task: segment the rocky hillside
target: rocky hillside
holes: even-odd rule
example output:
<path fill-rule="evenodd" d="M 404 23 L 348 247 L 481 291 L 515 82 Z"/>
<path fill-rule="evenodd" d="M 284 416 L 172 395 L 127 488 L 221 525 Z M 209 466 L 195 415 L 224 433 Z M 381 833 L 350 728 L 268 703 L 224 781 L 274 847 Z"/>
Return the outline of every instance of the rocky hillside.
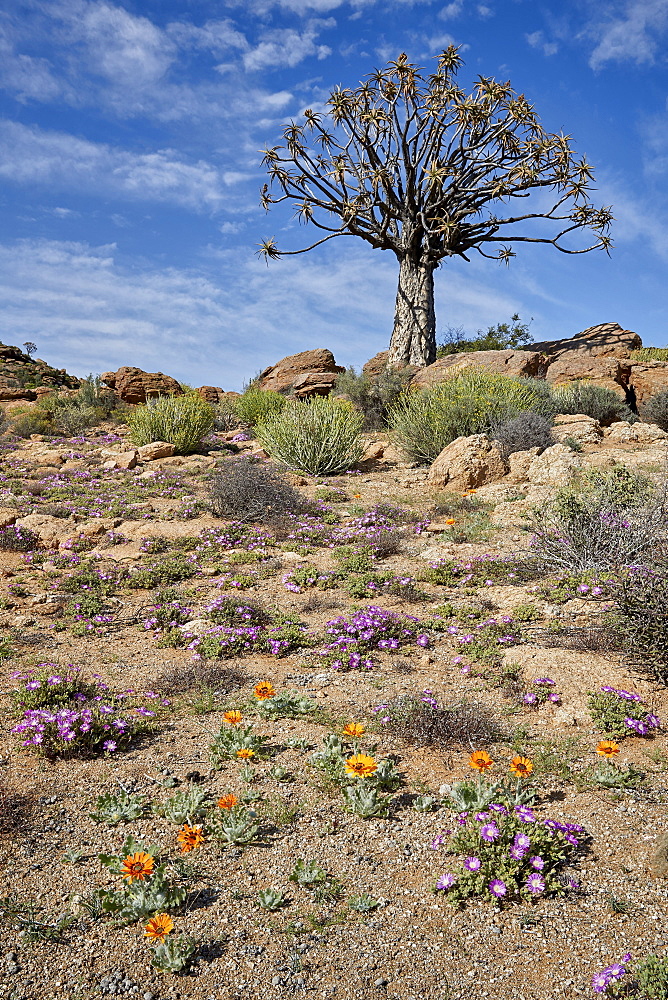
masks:
<path fill-rule="evenodd" d="M 81 380 L 68 374 L 65 369 L 55 369 L 44 361 L 33 357 L 16 347 L 0 343 L 0 401 L 21 400 L 35 400 L 40 394 L 38 390 L 69 389 L 77 388 L 81 384 Z"/>

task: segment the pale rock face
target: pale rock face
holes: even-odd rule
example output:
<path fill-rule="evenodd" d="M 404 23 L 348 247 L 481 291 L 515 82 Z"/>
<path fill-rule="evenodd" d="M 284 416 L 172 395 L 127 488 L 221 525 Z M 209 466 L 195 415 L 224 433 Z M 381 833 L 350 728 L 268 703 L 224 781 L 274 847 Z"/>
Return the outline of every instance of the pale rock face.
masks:
<path fill-rule="evenodd" d="M 657 360 L 651 360 L 642 362 L 634 362 L 631 369 L 630 382 L 635 392 L 637 404 L 641 406 L 652 396 L 668 390 L 668 362 Z"/>
<path fill-rule="evenodd" d="M 170 457 L 174 454 L 175 447 L 172 443 L 161 441 L 157 441 L 141 446 L 137 449 L 140 462 L 144 462 L 153 461 L 161 458 Z"/>
<path fill-rule="evenodd" d="M 527 481 L 533 485 L 558 486 L 567 485 L 577 470 L 581 469 L 583 462 L 579 455 L 563 444 L 556 444 L 544 450 L 544 451 L 533 459 L 527 470 Z"/>
<path fill-rule="evenodd" d="M 612 390 L 622 399 L 626 400 L 626 390 L 631 378 L 631 365 L 629 361 L 612 357 L 602 357 L 579 351 L 565 351 L 549 364 L 546 375 L 546 381 L 553 386 L 562 386 L 574 381 L 584 380 Z"/>
<path fill-rule="evenodd" d="M 428 481 L 431 486 L 444 487 L 450 490 L 465 490 L 478 487 L 501 478 L 508 472 L 498 444 L 482 434 L 458 438 L 441 451 L 433 463 L 428 474 Z"/>
<path fill-rule="evenodd" d="M 621 421 L 611 424 L 604 432 L 606 441 L 615 443 L 630 442 L 648 443 L 668 439 L 668 434 L 656 425 L 639 422 L 631 424 L 626 421 Z"/>
<path fill-rule="evenodd" d="M 117 396 L 124 401 L 131 404 L 144 404 L 148 398 L 153 398 L 164 395 L 183 395 L 184 391 L 179 383 L 171 377 L 160 372 L 154 373 L 148 373 L 138 368 L 129 366 L 123 366 L 115 372 L 105 372 L 100 377 L 101 381 L 113 389 Z"/>
<path fill-rule="evenodd" d="M 583 414 L 560 414 L 555 417 L 555 424 L 552 430 L 552 434 L 556 441 L 561 443 L 567 438 L 571 438 L 582 444 L 597 444 L 602 440 L 603 432 L 599 422 L 592 418 Z"/>
<path fill-rule="evenodd" d="M 642 347 L 642 341 L 638 334 L 632 331 L 625 330 L 617 323 L 603 323 L 588 328 L 572 337 L 559 340 L 542 342 L 528 345 L 527 349 L 541 352 L 553 358 L 566 352 L 578 352 L 600 357 L 606 357 L 629 358 L 632 351 Z"/>
<path fill-rule="evenodd" d="M 529 467 L 541 450 L 537 447 L 512 453 L 508 458 L 509 472 L 505 481 L 513 483 L 521 483 L 526 481 Z"/>
<path fill-rule="evenodd" d="M 500 374 L 517 377 L 538 376 L 541 358 L 538 352 L 518 350 L 486 351 L 465 352 L 447 356 L 418 371 L 409 384 L 412 389 L 426 388 L 446 381 L 457 373 L 469 368 L 482 369 L 489 373 Z"/>

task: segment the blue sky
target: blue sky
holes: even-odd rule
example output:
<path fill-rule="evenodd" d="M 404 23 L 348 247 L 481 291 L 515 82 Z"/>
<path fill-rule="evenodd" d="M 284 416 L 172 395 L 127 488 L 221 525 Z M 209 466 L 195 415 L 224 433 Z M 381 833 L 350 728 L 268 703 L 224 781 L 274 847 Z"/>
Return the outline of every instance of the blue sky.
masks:
<path fill-rule="evenodd" d="M 280 142 L 281 126 L 308 107 L 318 108 L 335 85 L 354 87 L 369 72 L 402 52 L 431 71 L 433 57 L 451 42 L 461 46 L 465 62 L 458 79 L 468 90 L 479 73 L 507 80 L 533 103 L 547 132 L 565 131 L 596 168 L 595 203 L 613 205 L 613 255 L 564 256 L 550 247 L 523 245 L 509 267 L 479 258 L 445 263 L 436 274 L 437 326 L 477 330 L 519 314 L 539 340 L 568 336 L 598 322 L 615 321 L 638 332 L 646 345 L 667 345 L 668 176 L 668 0 L 230 0 L 124 0 L 13 0 L 0 10 L 0 337 L 4 343 L 36 342 L 39 357 L 81 376 L 130 364 L 163 371 L 188 382 L 237 389 L 260 369 L 293 352 L 326 345 L 341 364 L 359 366 L 389 342 L 398 266 L 394 257 L 351 238 L 334 240 L 310 253 L 266 265 L 254 254 L 261 239 L 275 237 L 280 247 L 296 249 L 313 241 L 284 205 L 265 215 L 258 202 L 264 178 L 259 149 Z"/>

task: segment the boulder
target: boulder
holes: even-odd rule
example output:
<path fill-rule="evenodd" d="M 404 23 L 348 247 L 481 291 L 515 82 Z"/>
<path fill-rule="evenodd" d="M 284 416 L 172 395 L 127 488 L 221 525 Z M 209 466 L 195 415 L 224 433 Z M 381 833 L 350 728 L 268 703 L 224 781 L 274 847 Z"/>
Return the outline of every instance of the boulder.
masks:
<path fill-rule="evenodd" d="M 538 352 L 515 350 L 499 350 L 495 351 L 484 351 L 464 352 L 447 356 L 422 369 L 411 379 L 410 389 L 422 389 L 444 382 L 455 374 L 468 368 L 481 368 L 489 372 L 517 377 L 522 376 L 536 377 L 539 373 L 541 358 Z"/>
<path fill-rule="evenodd" d="M 355 466 L 363 471 L 368 471 L 377 466 L 383 460 L 386 444 L 382 441 L 376 441 L 367 445 L 362 456 Z"/>
<path fill-rule="evenodd" d="M 598 444 L 603 436 L 603 431 L 598 421 L 584 414 L 560 414 L 555 417 L 554 426 L 552 430 L 552 436 L 557 442 L 561 442 L 570 437 L 581 444 Z"/>
<path fill-rule="evenodd" d="M 101 381 L 114 390 L 117 396 L 125 402 L 132 404 L 138 404 L 145 403 L 147 399 L 165 395 L 181 395 L 185 392 L 176 380 L 160 372 L 154 373 L 149 373 L 134 367 L 123 366 L 116 371 L 103 373 L 100 377 Z"/>
<path fill-rule="evenodd" d="M 0 528 L 4 528 L 13 525 L 17 520 L 19 515 L 16 509 L 7 507 L 0 507 Z"/>
<path fill-rule="evenodd" d="M 656 425 L 638 422 L 632 424 L 626 421 L 620 421 L 612 424 L 603 431 L 607 443 L 624 443 L 629 442 L 650 443 L 656 441 L 668 439 L 668 434 Z"/>
<path fill-rule="evenodd" d="M 140 446 L 137 450 L 139 461 L 143 462 L 152 461 L 163 458 L 174 456 L 175 447 L 172 443 L 159 441 Z"/>
<path fill-rule="evenodd" d="M 221 387 L 207 386 L 202 386 L 195 390 L 203 399 L 213 405 L 220 403 L 228 394 Z"/>
<path fill-rule="evenodd" d="M 640 406 L 648 401 L 651 396 L 668 390 L 668 362 L 656 360 L 644 361 L 646 362 L 632 364 L 629 380 L 635 399 L 636 404 Z"/>
<path fill-rule="evenodd" d="M 527 481 L 528 470 L 535 457 L 539 454 L 541 448 L 533 447 L 533 448 L 512 453 L 508 458 L 509 471 L 505 481 L 519 484 Z"/>
<path fill-rule="evenodd" d="M 31 454 L 30 459 L 34 464 L 41 466 L 60 466 L 66 461 L 65 457 L 61 452 L 54 450 L 43 450 L 45 451 L 35 452 Z"/>
<path fill-rule="evenodd" d="M 5 387 L 0 389 L 0 401 L 34 401 L 38 398 L 36 392 L 30 389 L 22 388 L 11 388 Z"/>
<path fill-rule="evenodd" d="M 599 357 L 629 358 L 632 351 L 642 347 L 642 341 L 638 334 L 624 329 L 617 323 L 603 323 L 588 328 L 572 337 L 558 340 L 541 342 L 526 346 L 527 350 L 540 352 L 553 359 L 564 353 L 576 352 Z"/>
<path fill-rule="evenodd" d="M 629 362 L 611 357 L 600 357 L 576 351 L 566 351 L 548 365 L 546 376 L 547 382 L 554 387 L 583 379 L 612 390 L 623 399 L 627 399 L 627 391 L 631 375 L 631 366 Z"/>
<path fill-rule="evenodd" d="M 526 478 L 531 484 L 539 486 L 563 486 L 568 484 L 576 471 L 580 469 L 583 463 L 579 455 L 563 444 L 559 443 L 546 449 L 532 460 L 527 470 Z"/>
<path fill-rule="evenodd" d="M 41 546 L 45 548 L 55 548 L 59 546 L 60 542 L 71 535 L 71 528 L 62 519 L 42 514 L 30 514 L 16 520 L 18 526 L 27 528 L 38 535 Z"/>
<path fill-rule="evenodd" d="M 258 378 L 258 387 L 263 390 L 269 390 L 294 395 L 301 398 L 311 395 L 328 395 L 335 384 L 337 375 L 345 371 L 343 367 L 336 365 L 333 353 L 326 349 L 317 349 L 303 352 L 285 358 L 261 372 Z"/>
<path fill-rule="evenodd" d="M 362 370 L 363 374 L 370 378 L 375 378 L 384 372 L 387 368 L 389 356 L 389 351 L 385 350 L 377 354 L 363 365 Z"/>
<path fill-rule="evenodd" d="M 428 478 L 429 485 L 433 487 L 443 487 L 460 491 L 479 487 L 489 482 L 501 479 L 508 472 L 498 444 L 482 434 L 458 438 L 442 450 L 433 463 L 429 471 Z"/>
<path fill-rule="evenodd" d="M 136 467 L 138 460 L 138 449 L 118 454 L 111 458 L 103 464 L 103 468 L 111 470 L 118 469 L 130 470 Z"/>

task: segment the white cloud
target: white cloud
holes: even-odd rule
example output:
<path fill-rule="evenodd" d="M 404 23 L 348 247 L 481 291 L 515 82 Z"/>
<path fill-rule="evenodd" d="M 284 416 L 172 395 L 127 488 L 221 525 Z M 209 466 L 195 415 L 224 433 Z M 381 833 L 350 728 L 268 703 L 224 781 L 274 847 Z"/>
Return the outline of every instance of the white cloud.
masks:
<path fill-rule="evenodd" d="M 317 347 L 330 347 L 339 363 L 360 367 L 368 358 L 387 347 L 392 326 L 398 267 L 395 257 L 379 254 L 351 240 L 334 249 L 278 262 L 267 268 L 253 254 L 251 248 L 212 251 L 202 270 L 148 268 L 121 261 L 117 247 L 46 241 L 26 241 L 0 248 L 0 304 L 4 326 L 18 343 L 35 340 L 41 357 L 78 375 L 114 369 L 126 364 L 164 372 L 197 385 L 210 383 L 236 390 L 257 371 L 289 354 Z M 453 263 L 435 279 L 438 331 L 450 325 L 476 330 L 522 310 L 523 298 L 508 287 L 507 272 L 485 263 L 474 270 Z"/>
<path fill-rule="evenodd" d="M 624 6 L 623 13 L 598 20 L 590 25 L 586 33 L 596 41 L 596 45 L 590 57 L 589 64 L 594 69 L 598 69 L 610 61 L 633 61 L 637 63 L 654 63 L 658 52 L 662 45 L 662 36 L 668 26 L 668 0 L 629 0 Z"/>
<path fill-rule="evenodd" d="M 325 20 L 319 19 L 310 22 L 303 32 L 290 29 L 274 29 L 263 34 L 258 45 L 243 54 L 243 67 L 249 71 L 285 66 L 293 67 L 312 55 L 322 60 L 332 53 L 328 46 L 315 44 L 319 34 L 323 28 L 335 27 L 336 23 L 333 17 Z"/>
<path fill-rule="evenodd" d="M 43 101 L 52 100 L 60 95 L 63 90 L 63 84 L 54 76 L 52 68 L 47 59 L 34 57 L 15 51 L 19 40 L 10 29 L 9 24 L 0 24 L 0 86 L 14 94 L 21 101 L 32 99 Z"/>
<path fill-rule="evenodd" d="M 440 19 L 446 20 L 458 17 L 463 12 L 463 0 L 453 0 L 441 9 L 438 15 Z"/>
<path fill-rule="evenodd" d="M 0 121 L 0 177 L 20 184 L 49 186 L 51 190 L 66 190 L 83 191 L 135 200 L 166 202 L 198 211 L 216 212 L 222 207 L 225 197 L 225 185 L 238 182 L 242 175 L 231 172 L 221 174 L 214 166 L 204 161 L 188 163 L 174 150 L 167 149 L 143 154 L 133 153 L 101 143 L 95 143 L 61 132 L 49 132 L 8 121 Z"/>
<path fill-rule="evenodd" d="M 643 246 L 650 246 L 653 252 L 664 260 L 668 260 L 668 220 L 665 209 L 655 200 L 650 202 L 630 193 L 621 180 L 599 175 L 597 187 L 597 200 L 601 203 L 611 205 L 615 221 L 612 228 L 613 240 L 616 245 L 633 244 L 640 242 Z"/>
<path fill-rule="evenodd" d="M 524 36 L 529 45 L 533 48 L 542 50 L 543 54 L 548 57 L 557 53 L 559 47 L 557 43 L 553 42 L 546 42 L 544 34 L 541 30 L 538 30 Z"/>

